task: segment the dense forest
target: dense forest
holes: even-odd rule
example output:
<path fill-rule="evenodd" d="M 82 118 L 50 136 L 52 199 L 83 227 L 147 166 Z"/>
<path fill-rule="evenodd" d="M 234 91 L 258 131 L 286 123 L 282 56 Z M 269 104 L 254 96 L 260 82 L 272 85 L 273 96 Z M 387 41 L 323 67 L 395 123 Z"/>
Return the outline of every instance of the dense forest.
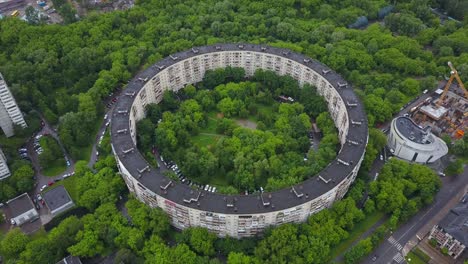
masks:
<path fill-rule="evenodd" d="M 203 184 L 213 184 L 218 187 L 220 192 L 235 194 L 245 190 L 250 191 L 258 190 L 263 186 L 268 191 L 275 190 L 296 184 L 316 174 L 334 159 L 338 146 L 338 137 L 334 123 L 329 114 L 324 99 L 318 95 L 316 89 L 308 85 L 301 87 L 291 76 L 279 76 L 271 71 L 257 70 L 250 81 L 244 81 L 245 73 L 243 69 L 230 67 L 207 72 L 199 87 L 189 86 L 177 93 L 166 91 L 160 104 L 148 106 L 148 117 L 137 124 L 138 146 L 143 153 L 149 153 L 147 159 L 153 160 L 150 148 L 154 145 L 167 161 L 172 160 L 179 165 L 182 172 L 191 179 Z M 315 119 L 323 135 L 317 149 L 312 148 L 309 137 L 312 130 L 311 117 Z M 290 101 L 280 103 L 279 96 L 289 96 Z M 251 126 L 243 127 L 241 122 L 248 122 Z"/>
<path fill-rule="evenodd" d="M 50 122 L 58 124 L 60 137 L 70 154 L 77 159 L 91 143 L 104 109 L 102 102 L 112 91 L 122 88 L 135 73 L 169 54 L 196 46 L 226 42 L 262 43 L 291 49 L 323 62 L 341 74 L 351 83 L 365 105 L 371 127 L 389 120 L 400 108 L 426 89 L 435 89 L 438 81 L 449 75 L 446 63 L 451 60 L 464 80 L 468 80 L 468 38 L 466 4 L 462 1 L 398 0 L 394 1 L 376 0 L 305 0 L 223 1 L 141 0 L 131 10 L 92 15 L 75 22 L 74 16 L 67 20 L 68 25 L 31 25 L 13 17 L 0 20 L 0 68 L 28 121 L 39 112 Z M 69 179 L 77 206 L 86 212 L 83 217 L 71 216 L 60 222 L 49 232 L 30 237 L 15 229 L 0 238 L 0 251 L 6 263 L 54 263 L 69 254 L 87 258 L 116 252 L 116 263 L 220 263 L 218 257 L 231 263 L 330 263 L 339 244 L 348 238 L 354 227 L 368 215 L 378 212 L 389 215 L 389 221 L 368 239 L 362 241 L 345 254 L 345 263 L 356 263 L 373 249 L 390 230 L 431 202 L 440 185 L 439 178 L 427 167 L 409 164 L 393 159 L 385 165 L 377 181 L 371 182 L 368 192 L 366 172 L 386 142 L 385 136 L 377 129 L 371 128 L 368 148 L 359 177 L 343 200 L 311 217 L 303 224 L 288 224 L 266 231 L 263 237 L 249 240 L 219 239 L 205 229 L 193 228 L 177 234 L 170 229 L 166 216 L 158 209 L 151 209 L 131 199 L 125 205 L 117 204 L 125 190 L 123 181 L 116 171 L 114 158 L 103 153 L 93 172 L 82 161 L 76 164 L 76 176 Z M 28 162 L 16 161 L 9 166 L 14 175 L 0 184 L 0 199 L 4 200 L 32 188 L 34 173 Z M 444 8 L 459 21 L 442 19 L 431 11 L 430 5 Z M 346 28 L 361 16 L 369 18 L 369 25 L 359 29 Z M 379 16 L 379 10 L 393 4 L 393 11 L 384 18 Z M 466 137 L 455 144 L 456 150 L 466 153 Z M 362 206 L 362 197 L 367 191 L 371 198 Z M 74 13 L 65 5 L 60 12 Z M 126 207 L 127 217 L 120 213 Z M 109 154 L 108 136 L 105 143 Z M 154 115 L 163 114 L 156 109 Z"/>

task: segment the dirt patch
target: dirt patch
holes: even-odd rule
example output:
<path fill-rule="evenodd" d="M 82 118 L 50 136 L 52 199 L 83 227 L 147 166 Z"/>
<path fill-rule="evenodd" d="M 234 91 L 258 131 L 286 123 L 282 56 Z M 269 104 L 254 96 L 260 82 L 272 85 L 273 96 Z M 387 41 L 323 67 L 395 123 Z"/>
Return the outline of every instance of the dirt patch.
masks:
<path fill-rule="evenodd" d="M 224 116 L 224 114 L 222 113 L 217 113 L 216 116 L 218 118 L 223 118 Z"/>
<path fill-rule="evenodd" d="M 239 119 L 235 121 L 237 122 L 236 123 L 240 125 L 241 126 L 252 129 L 256 129 L 257 128 L 257 124 L 254 122 L 247 119 Z"/>

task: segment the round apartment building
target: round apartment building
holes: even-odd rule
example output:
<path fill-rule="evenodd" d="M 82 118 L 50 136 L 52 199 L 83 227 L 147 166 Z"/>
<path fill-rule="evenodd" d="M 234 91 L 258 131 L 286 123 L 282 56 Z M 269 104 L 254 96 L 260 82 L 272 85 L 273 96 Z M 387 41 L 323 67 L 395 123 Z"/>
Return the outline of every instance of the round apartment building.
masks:
<path fill-rule="evenodd" d="M 361 104 L 350 85 L 339 75 L 324 65 L 303 55 L 284 49 L 261 45 L 245 44 L 220 44 L 195 48 L 171 55 L 148 68 L 131 80 L 122 94 L 112 114 L 111 123 L 111 142 L 119 170 L 129 189 L 138 199 L 152 207 L 159 207 L 168 214 L 174 227 L 181 229 L 193 226 L 205 227 L 220 236 L 245 237 L 253 236 L 263 231 L 267 226 L 304 221 L 312 214 L 331 206 L 333 202 L 342 198 L 355 178 L 363 159 L 368 139 L 368 131 L 366 115 Z M 294 78 L 302 85 L 307 83 L 315 86 L 327 102 L 329 111 L 338 130 L 341 147 L 335 160 L 318 174 L 301 183 L 278 191 L 247 195 L 227 195 L 194 189 L 184 184 L 175 182 L 166 177 L 156 168 L 152 168 L 136 148 L 136 122 L 145 117 L 145 107 L 151 103 L 160 103 L 165 90 L 179 91 L 187 85 L 201 82 L 205 71 L 229 66 L 244 68 L 247 76 L 252 76 L 257 69 L 271 70 L 280 75 L 289 75 Z"/>

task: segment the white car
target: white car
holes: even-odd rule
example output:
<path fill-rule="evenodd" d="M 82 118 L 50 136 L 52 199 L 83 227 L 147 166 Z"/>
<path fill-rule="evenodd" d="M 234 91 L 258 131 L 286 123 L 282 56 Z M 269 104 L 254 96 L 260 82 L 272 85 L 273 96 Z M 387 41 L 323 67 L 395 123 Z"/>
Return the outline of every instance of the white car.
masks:
<path fill-rule="evenodd" d="M 46 186 L 48 185 L 43 185 L 40 189 L 41 192 L 48 187 Z"/>
<path fill-rule="evenodd" d="M 383 161 L 383 155 L 380 155 L 380 160 Z"/>
<path fill-rule="evenodd" d="M 105 121 L 108 117 L 108 114 L 105 114 L 104 119 Z"/>

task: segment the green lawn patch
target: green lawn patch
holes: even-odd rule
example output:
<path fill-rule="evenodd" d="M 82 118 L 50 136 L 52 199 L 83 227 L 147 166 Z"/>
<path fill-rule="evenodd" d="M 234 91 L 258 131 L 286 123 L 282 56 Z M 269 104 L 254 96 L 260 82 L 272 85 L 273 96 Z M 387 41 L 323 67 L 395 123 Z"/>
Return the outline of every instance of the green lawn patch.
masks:
<path fill-rule="evenodd" d="M 349 233 L 349 237 L 333 248 L 331 249 L 331 253 L 332 259 L 334 259 L 341 254 L 347 251 L 351 247 L 352 243 L 358 240 L 363 233 L 369 229 L 385 215 L 383 212 L 377 211 L 369 215 L 367 214 L 365 219 L 355 225 L 354 229 Z"/>
<path fill-rule="evenodd" d="M 43 153 L 39 154 L 39 160 L 41 167 L 41 171 L 44 175 L 49 176 L 56 176 L 62 173 L 66 170 L 66 164 L 64 156 L 62 149 L 54 137 L 48 136 L 41 137 L 39 142 L 41 147 L 43 148 Z"/>
<path fill-rule="evenodd" d="M 75 204 L 78 199 L 77 181 L 77 177 L 78 176 L 74 175 L 63 180 L 58 182 L 51 186 L 45 189 L 45 191 L 56 188 L 56 187 L 61 185 L 64 186 L 67 191 L 74 202 Z"/>
<path fill-rule="evenodd" d="M 58 175 L 64 172 L 67 168 L 66 163 L 64 158 L 60 158 L 62 159 L 58 159 L 53 162 L 43 166 L 41 173 L 46 176 L 53 177 Z"/>
<path fill-rule="evenodd" d="M 207 147 L 216 143 L 220 138 L 224 137 L 223 135 L 215 134 L 205 134 L 205 132 L 201 132 L 199 135 L 192 137 L 193 142 L 201 147 Z"/>
<path fill-rule="evenodd" d="M 84 147 L 78 148 L 76 149 L 79 149 L 79 155 L 75 155 L 75 157 L 72 157 L 76 160 L 82 160 L 89 161 L 91 156 L 92 147 L 94 142 L 93 142 L 89 145 Z"/>
<path fill-rule="evenodd" d="M 420 257 L 412 251 L 410 251 L 406 256 L 405 258 L 408 264 L 425 264 L 429 262 L 424 261 L 424 259 Z M 427 256 L 427 255 L 423 253 L 423 252 L 418 249 L 421 253 Z"/>

